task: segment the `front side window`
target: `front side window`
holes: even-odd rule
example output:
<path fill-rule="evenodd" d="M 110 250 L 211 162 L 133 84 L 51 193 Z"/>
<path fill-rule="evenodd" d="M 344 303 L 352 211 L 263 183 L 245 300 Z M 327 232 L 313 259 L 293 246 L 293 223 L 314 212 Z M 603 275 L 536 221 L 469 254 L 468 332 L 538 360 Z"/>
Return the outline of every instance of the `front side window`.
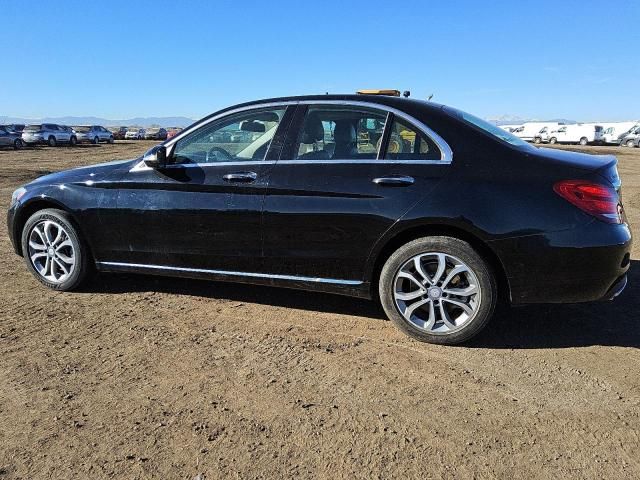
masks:
<path fill-rule="evenodd" d="M 264 159 L 278 126 L 284 115 L 286 108 L 282 107 L 277 109 L 265 109 L 239 113 L 212 122 L 201 127 L 176 143 L 173 153 L 174 163 L 208 163 L 242 161 L 255 161 Z"/>
<path fill-rule="evenodd" d="M 384 158 L 394 160 L 440 160 L 442 157 L 441 151 L 431 139 L 417 129 L 401 119 L 395 119 L 392 124 L 389 140 Z"/>
<path fill-rule="evenodd" d="M 306 160 L 343 160 L 348 159 L 359 160 L 376 159 L 382 138 L 387 117 L 386 113 L 371 109 L 363 109 L 354 107 L 330 106 L 310 106 L 305 117 L 295 152 L 295 159 Z"/>

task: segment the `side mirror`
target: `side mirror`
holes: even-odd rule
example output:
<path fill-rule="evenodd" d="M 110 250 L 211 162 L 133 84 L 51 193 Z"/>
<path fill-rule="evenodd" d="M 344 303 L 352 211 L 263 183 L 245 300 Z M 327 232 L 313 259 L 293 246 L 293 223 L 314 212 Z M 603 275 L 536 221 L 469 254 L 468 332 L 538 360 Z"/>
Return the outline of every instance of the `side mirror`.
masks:
<path fill-rule="evenodd" d="M 165 145 L 156 145 L 149 150 L 144 154 L 143 159 L 144 163 L 148 166 L 155 169 L 164 169 L 167 165 L 167 153 Z"/>

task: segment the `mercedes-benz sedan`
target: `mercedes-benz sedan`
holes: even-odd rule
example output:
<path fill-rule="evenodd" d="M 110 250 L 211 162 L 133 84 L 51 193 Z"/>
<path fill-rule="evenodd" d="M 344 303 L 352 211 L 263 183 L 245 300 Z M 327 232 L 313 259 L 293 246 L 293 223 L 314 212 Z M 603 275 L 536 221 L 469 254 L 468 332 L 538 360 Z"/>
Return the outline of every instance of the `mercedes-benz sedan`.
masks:
<path fill-rule="evenodd" d="M 423 101 L 380 95 L 321 95 L 263 100 L 230 107 L 204 118 L 139 158 L 81 168 L 41 177 L 15 191 L 8 214 L 9 234 L 16 252 L 24 257 L 28 270 L 45 286 L 62 291 L 76 289 L 94 268 L 105 272 L 130 272 L 264 284 L 379 299 L 388 317 L 405 332 L 422 341 L 452 344 L 472 338 L 489 320 L 499 299 L 515 305 L 542 303 L 582 302 L 613 298 L 624 289 L 630 261 L 631 235 L 622 204 L 615 158 L 534 147 L 503 130 L 460 110 Z"/>

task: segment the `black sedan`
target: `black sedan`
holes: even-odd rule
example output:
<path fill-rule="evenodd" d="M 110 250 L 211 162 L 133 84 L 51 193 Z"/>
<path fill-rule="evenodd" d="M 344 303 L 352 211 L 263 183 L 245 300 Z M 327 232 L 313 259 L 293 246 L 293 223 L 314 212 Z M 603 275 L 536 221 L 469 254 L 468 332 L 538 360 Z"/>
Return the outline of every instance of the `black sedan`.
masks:
<path fill-rule="evenodd" d="M 203 119 L 139 158 L 65 171 L 40 178 L 15 191 L 8 214 L 9 234 L 17 254 L 24 256 L 27 267 L 45 286 L 62 291 L 76 289 L 91 271 L 132 272 L 264 284 L 379 299 L 389 318 L 406 333 L 422 341 L 452 344 L 470 339 L 489 321 L 499 300 L 513 304 L 580 302 L 614 298 L 624 289 L 630 261 L 631 235 L 622 205 L 615 157 L 590 155 L 533 147 L 503 130 L 454 108 L 395 96 L 363 95 L 324 95 L 263 100 L 230 107 Z"/>

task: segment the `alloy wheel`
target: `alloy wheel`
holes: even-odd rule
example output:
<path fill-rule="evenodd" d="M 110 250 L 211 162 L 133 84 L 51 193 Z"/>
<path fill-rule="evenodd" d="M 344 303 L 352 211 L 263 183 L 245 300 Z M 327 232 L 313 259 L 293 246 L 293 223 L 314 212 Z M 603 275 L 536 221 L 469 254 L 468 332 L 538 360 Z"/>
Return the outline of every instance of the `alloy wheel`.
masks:
<path fill-rule="evenodd" d="M 396 307 L 405 320 L 417 328 L 430 334 L 445 335 L 459 330 L 469 323 L 477 314 L 481 301 L 481 289 L 477 276 L 469 266 L 454 256 L 437 252 L 431 252 L 414 256 L 403 264 L 396 274 L 393 283 L 393 296 Z"/>
<path fill-rule="evenodd" d="M 28 254 L 32 264 L 39 275 L 49 282 L 59 284 L 67 280 L 74 270 L 76 263 L 75 247 L 67 231 L 57 222 L 50 220 L 44 220 L 34 225 L 29 234 L 28 241 L 29 249 Z"/>

